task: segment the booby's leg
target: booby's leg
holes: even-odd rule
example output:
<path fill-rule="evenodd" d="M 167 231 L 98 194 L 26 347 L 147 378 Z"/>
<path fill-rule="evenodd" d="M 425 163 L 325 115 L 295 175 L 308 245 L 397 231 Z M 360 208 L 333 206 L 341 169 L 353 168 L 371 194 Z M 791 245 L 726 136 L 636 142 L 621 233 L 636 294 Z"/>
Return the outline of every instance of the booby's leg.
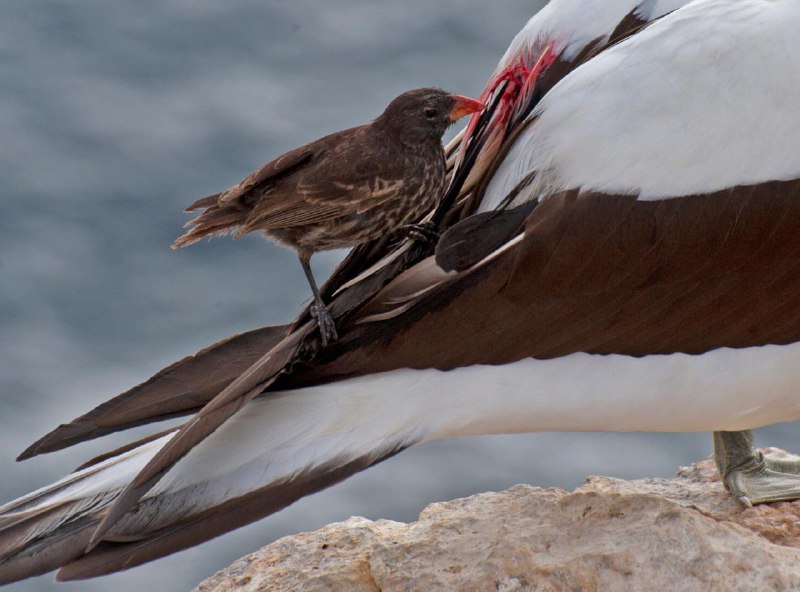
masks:
<path fill-rule="evenodd" d="M 338 336 L 334 322 L 324 303 L 314 278 L 310 265 L 310 253 L 300 252 L 299 255 L 300 261 L 314 296 L 314 303 L 310 309 L 311 316 L 316 318 L 320 330 L 321 342 L 322 347 L 326 347 L 329 342 L 337 340 Z"/>
<path fill-rule="evenodd" d="M 735 499 L 747 506 L 764 503 L 795 500 L 800 499 L 800 456 L 785 454 L 762 453 L 754 448 L 752 432 L 748 430 L 737 432 L 714 432 L 714 458 L 723 482 Z"/>

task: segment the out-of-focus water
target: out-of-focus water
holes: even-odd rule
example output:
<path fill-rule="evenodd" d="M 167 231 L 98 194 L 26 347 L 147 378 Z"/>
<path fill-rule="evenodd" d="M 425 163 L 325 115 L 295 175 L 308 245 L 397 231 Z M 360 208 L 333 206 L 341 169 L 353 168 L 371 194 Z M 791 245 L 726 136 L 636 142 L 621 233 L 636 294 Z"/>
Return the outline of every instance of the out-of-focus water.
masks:
<path fill-rule="evenodd" d="M 114 437 L 16 465 L 13 459 L 28 443 L 57 425 L 138 382 L 173 361 L 231 333 L 290 319 L 309 293 L 294 254 L 256 238 L 207 242 L 176 252 L 168 248 L 186 218 L 180 210 L 193 199 L 227 187 L 276 154 L 323 134 L 372 119 L 392 97 L 409 88 L 433 85 L 475 96 L 514 34 L 543 2 L 519 0 L 491 3 L 474 0 L 339 2 L 304 0 L 175 0 L 124 2 L 6 2 L 0 20 L 0 478 L 0 503 L 54 480 L 90 456 L 130 438 Z M 355 515 L 409 521 L 428 503 L 520 483 L 573 488 L 591 473 L 628 477 L 671 475 L 677 466 L 709 454 L 707 434 L 534 434 L 441 442 L 412 450 L 264 520 L 202 546 L 122 574 L 75 584 L 53 584 L 51 574 L 6 588 L 15 591 L 95 591 L 186 590 L 230 561 L 283 535 L 311 529 Z M 795 424 L 761 430 L 760 442 L 797 449 Z M 342 253 L 316 256 L 318 274 L 328 273 Z"/>

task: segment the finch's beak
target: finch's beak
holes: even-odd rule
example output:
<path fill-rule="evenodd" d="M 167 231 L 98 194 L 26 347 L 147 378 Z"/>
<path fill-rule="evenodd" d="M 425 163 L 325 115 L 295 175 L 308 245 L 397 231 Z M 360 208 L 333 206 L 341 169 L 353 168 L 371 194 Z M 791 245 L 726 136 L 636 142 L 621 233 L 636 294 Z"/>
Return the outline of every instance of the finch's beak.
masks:
<path fill-rule="evenodd" d="M 450 97 L 454 102 L 450 112 L 450 121 L 453 122 L 463 117 L 472 113 L 481 111 L 487 108 L 485 104 L 465 96 L 455 94 L 451 94 Z"/>

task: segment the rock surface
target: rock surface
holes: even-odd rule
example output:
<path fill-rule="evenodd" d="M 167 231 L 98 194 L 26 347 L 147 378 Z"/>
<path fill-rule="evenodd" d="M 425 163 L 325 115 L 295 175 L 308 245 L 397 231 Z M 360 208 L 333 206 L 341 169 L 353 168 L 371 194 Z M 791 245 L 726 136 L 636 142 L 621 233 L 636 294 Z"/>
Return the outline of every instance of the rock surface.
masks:
<path fill-rule="evenodd" d="M 519 485 L 501 493 L 487 493 L 428 506 L 412 524 L 352 518 L 317 531 L 285 537 L 240 560 L 200 584 L 194 592 L 330 591 L 372 592 L 457 590 L 510 592 L 669 591 L 800 591 L 800 502 L 742 508 L 722 488 L 712 461 L 706 460 L 680 470 L 676 478 L 629 481 L 594 476 L 574 492 Z"/>

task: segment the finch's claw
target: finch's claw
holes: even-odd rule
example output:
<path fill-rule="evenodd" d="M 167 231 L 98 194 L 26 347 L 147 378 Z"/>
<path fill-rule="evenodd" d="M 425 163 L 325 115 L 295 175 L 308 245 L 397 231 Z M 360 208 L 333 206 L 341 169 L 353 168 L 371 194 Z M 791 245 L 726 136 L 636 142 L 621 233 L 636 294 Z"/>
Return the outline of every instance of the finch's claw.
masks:
<path fill-rule="evenodd" d="M 420 223 L 401 226 L 401 231 L 414 240 L 425 244 L 429 246 L 435 246 L 440 237 L 440 233 L 437 230 L 435 225 L 430 221 Z"/>
<path fill-rule="evenodd" d="M 337 340 L 338 336 L 334 321 L 326 307 L 320 307 L 313 303 L 310 308 L 310 313 L 312 317 L 316 319 L 320 330 L 321 343 L 322 347 L 326 347 L 329 343 Z"/>

